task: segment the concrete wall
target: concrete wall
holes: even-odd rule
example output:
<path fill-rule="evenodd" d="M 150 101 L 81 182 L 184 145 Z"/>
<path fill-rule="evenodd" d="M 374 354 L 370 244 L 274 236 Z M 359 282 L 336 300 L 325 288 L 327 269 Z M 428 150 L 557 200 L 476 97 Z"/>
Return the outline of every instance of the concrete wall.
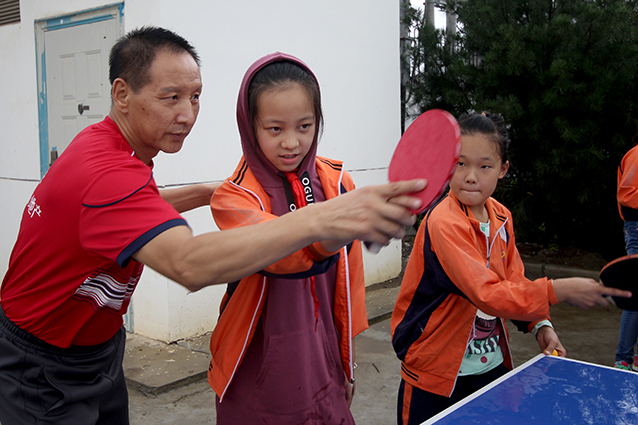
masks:
<path fill-rule="evenodd" d="M 274 51 L 281 51 L 298 56 L 312 68 L 321 83 L 325 120 L 325 130 L 318 154 L 343 160 L 358 186 L 385 182 L 390 156 L 400 137 L 399 52 L 399 1 L 325 0 L 321 1 L 269 0 L 222 1 L 218 0 L 181 1 L 157 0 L 126 0 L 123 10 L 123 31 L 150 24 L 168 27 L 190 40 L 201 54 L 204 87 L 198 121 L 180 153 L 172 155 L 159 154 L 155 161 L 155 176 L 158 184 L 171 186 L 197 182 L 220 181 L 234 170 L 241 153 L 235 117 L 236 96 L 244 72 L 255 59 Z M 0 26 L 0 93 L 0 120 L 2 131 L 0 138 L 0 210 L 3 216 L 0 231 L 0 275 L 4 275 L 19 226 L 20 217 L 32 191 L 40 179 L 38 107 L 34 22 L 115 3 L 97 0 L 21 0 L 21 23 Z M 132 328 L 136 332 L 153 338 L 170 341 L 203 333 L 214 328 L 224 287 L 208 288 L 193 294 L 147 268 L 133 298 Z M 400 269 L 400 244 L 396 242 L 376 256 L 365 255 L 367 285 L 396 276 Z M 203 208 L 184 215 L 196 234 L 216 230 L 209 209 Z"/>

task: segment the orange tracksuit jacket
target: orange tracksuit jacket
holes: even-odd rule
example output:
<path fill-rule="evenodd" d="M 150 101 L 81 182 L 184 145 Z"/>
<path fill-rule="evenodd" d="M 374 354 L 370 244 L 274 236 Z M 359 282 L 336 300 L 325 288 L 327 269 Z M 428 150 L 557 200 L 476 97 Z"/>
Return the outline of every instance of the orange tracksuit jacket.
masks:
<path fill-rule="evenodd" d="M 226 293 L 221 304 L 221 315 L 212 335 L 210 344 L 212 357 L 208 372 L 209 383 L 218 396 L 222 399 L 251 341 L 262 311 L 268 289 L 268 278 L 260 274 L 254 274 L 241 280 L 232 294 Z M 343 367 L 349 380 L 353 377 L 354 356 L 352 339 L 368 327 L 367 314 L 365 306 L 365 284 L 360 241 L 355 241 L 340 250 L 337 262 L 337 278 L 334 305 L 335 324 L 340 337 L 340 350 Z M 276 218 L 271 212 L 269 197 L 258 182 L 243 158 L 234 173 L 215 192 L 211 202 L 216 224 L 222 230 L 254 224 Z M 333 198 L 355 188 L 352 179 L 342 168 L 342 162 L 328 159 L 317 156 L 316 167 L 326 199 Z M 303 249 L 268 267 L 264 271 L 277 274 L 297 273 L 309 270 L 317 260 L 326 258 L 318 244 L 314 244 L 314 249 Z"/>
<path fill-rule="evenodd" d="M 524 332 L 532 329 L 538 321 L 548 318 L 550 305 L 558 302 L 550 280 L 543 278 L 531 281 L 524 276 L 524 267 L 515 244 L 511 213 L 493 198 L 489 198 L 486 203 L 490 221 L 489 245 L 471 211 L 450 193 L 427 213 L 418 231 L 391 320 L 393 346 L 402 362 L 402 378 L 412 385 L 429 392 L 449 397 L 453 391 L 460 366 L 473 333 L 477 308 L 488 314 L 499 317 L 504 336 L 499 343 L 503 352 L 505 366 L 512 370 L 513 366 L 504 318 L 520 321 L 517 325 Z"/>
<path fill-rule="evenodd" d="M 617 201 L 621 218 L 626 221 L 638 221 L 638 176 L 635 175 L 638 167 L 638 145 L 626 153 L 622 160 L 617 173 Z"/>

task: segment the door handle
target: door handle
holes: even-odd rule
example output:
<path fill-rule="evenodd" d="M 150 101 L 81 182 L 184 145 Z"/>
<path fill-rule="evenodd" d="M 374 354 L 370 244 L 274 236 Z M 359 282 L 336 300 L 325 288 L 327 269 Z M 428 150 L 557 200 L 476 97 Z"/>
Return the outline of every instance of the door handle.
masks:
<path fill-rule="evenodd" d="M 78 111 L 80 115 L 82 115 L 84 111 L 91 109 L 89 105 L 84 105 L 83 103 L 79 103 L 81 104 L 78 104 Z"/>

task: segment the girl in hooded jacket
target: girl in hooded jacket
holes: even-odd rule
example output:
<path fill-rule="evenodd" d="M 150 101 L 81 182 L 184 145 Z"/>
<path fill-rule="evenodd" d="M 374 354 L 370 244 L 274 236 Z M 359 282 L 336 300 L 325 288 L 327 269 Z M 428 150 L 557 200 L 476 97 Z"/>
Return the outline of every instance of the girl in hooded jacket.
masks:
<path fill-rule="evenodd" d="M 354 393 L 354 336 L 366 329 L 365 289 L 360 242 L 331 240 L 314 243 L 255 274 L 229 285 L 222 301 L 220 318 L 211 338 L 212 359 L 208 374 L 209 383 L 216 393 L 217 424 L 275 423 L 280 424 L 354 424 L 349 407 Z M 299 59 L 283 53 L 276 53 L 261 58 L 250 67 L 244 77 L 239 93 L 237 115 L 243 155 L 234 173 L 216 191 L 210 203 L 217 226 L 222 230 L 264 222 L 300 208 L 335 197 L 354 188 L 352 178 L 344 171 L 342 162 L 316 156 L 317 145 L 323 121 L 318 81 L 310 69 Z"/>

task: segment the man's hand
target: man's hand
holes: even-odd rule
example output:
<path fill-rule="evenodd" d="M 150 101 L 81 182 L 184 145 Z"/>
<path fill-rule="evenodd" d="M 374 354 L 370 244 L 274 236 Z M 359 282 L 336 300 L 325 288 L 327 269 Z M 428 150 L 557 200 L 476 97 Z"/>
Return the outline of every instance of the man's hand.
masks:
<path fill-rule="evenodd" d="M 391 239 L 396 238 L 401 239 L 405 234 L 405 227 L 412 226 L 416 220 L 416 216 L 407 209 L 419 209 L 422 202 L 417 198 L 404 195 L 425 189 L 426 180 L 414 180 L 390 183 L 383 185 L 363 187 L 319 204 L 309 206 L 319 214 L 315 219 L 318 225 L 324 229 L 322 243 L 327 250 L 334 251 L 356 239 L 382 245 L 388 244 Z"/>

